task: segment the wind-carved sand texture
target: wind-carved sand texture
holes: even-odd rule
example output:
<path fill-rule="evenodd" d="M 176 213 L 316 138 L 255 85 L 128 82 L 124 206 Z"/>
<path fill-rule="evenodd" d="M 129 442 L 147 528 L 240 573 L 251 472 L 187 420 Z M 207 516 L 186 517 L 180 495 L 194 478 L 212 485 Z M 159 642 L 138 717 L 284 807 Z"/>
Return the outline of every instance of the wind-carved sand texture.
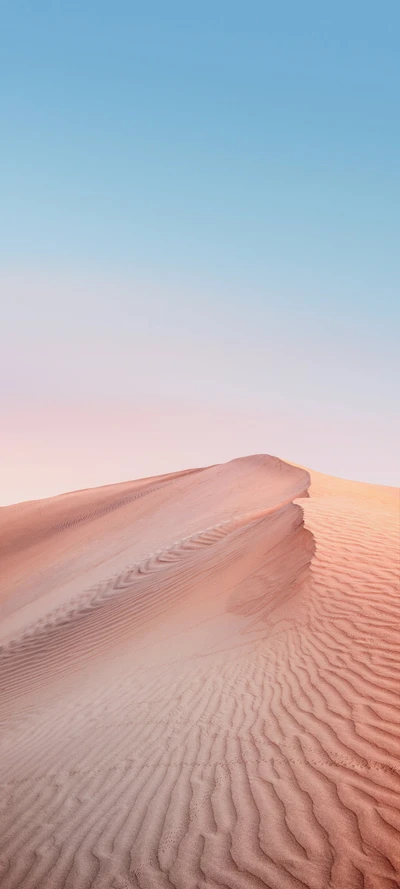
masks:
<path fill-rule="evenodd" d="M 0 889 L 298 889 L 394 889 L 400 885 L 400 681 L 399 502 L 397 490 L 347 482 L 311 473 L 288 465 L 273 457 L 256 456 L 209 468 L 81 492 L 0 509 L 1 557 L 0 750 L 1 794 Z"/>

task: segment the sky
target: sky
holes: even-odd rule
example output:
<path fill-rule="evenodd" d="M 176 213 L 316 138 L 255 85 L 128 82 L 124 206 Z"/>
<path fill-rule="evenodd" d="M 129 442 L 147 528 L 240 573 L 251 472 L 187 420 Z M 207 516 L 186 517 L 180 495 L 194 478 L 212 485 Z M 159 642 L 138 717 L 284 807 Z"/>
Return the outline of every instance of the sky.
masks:
<path fill-rule="evenodd" d="M 0 438 L 0 505 L 63 491 L 218 462 L 251 453 L 268 453 L 341 477 L 392 485 L 399 483 L 400 161 L 400 66 L 398 48 L 400 5 L 396 2 L 246 2 L 170 2 L 2 0 L 0 36 L 0 286 L 2 297 L 0 369 L 2 431 Z"/>

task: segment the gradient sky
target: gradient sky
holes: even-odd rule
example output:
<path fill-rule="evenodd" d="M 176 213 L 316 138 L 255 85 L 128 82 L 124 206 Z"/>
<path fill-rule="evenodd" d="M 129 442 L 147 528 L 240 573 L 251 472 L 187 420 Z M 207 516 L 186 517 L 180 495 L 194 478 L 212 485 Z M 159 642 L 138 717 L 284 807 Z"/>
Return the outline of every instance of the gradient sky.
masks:
<path fill-rule="evenodd" d="M 3 297 L 0 368 L 1 376 L 0 504 L 221 460 L 252 452 L 269 452 L 338 476 L 392 485 L 399 481 L 400 163 L 400 5 L 396 2 L 234 2 L 115 2 L 2 0 L 0 38 L 1 152 L 0 185 L 0 284 Z"/>

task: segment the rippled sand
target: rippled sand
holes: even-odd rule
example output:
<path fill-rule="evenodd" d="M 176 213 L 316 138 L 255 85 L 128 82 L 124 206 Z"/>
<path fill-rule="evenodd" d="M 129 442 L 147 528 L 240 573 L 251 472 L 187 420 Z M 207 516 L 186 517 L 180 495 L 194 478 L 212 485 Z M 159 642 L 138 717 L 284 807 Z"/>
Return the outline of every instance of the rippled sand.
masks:
<path fill-rule="evenodd" d="M 0 740 L 0 889 L 274 889 L 393 889 L 400 886 L 400 557 L 399 491 L 344 481 L 305 471 L 268 456 L 255 456 L 208 468 L 101 488 L 0 509 L 1 569 Z"/>

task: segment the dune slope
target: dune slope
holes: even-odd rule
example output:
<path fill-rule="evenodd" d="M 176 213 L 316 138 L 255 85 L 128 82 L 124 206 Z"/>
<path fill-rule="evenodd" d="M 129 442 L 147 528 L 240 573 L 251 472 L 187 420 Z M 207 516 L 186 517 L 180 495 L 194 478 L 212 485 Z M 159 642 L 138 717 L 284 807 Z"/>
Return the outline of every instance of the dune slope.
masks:
<path fill-rule="evenodd" d="M 400 885 L 400 697 L 399 500 L 397 490 L 330 479 L 263 455 L 212 467 L 132 482 L 0 509 L 1 590 L 0 665 L 0 889 L 239 889 L 312 887 L 316 889 L 393 889 Z"/>

